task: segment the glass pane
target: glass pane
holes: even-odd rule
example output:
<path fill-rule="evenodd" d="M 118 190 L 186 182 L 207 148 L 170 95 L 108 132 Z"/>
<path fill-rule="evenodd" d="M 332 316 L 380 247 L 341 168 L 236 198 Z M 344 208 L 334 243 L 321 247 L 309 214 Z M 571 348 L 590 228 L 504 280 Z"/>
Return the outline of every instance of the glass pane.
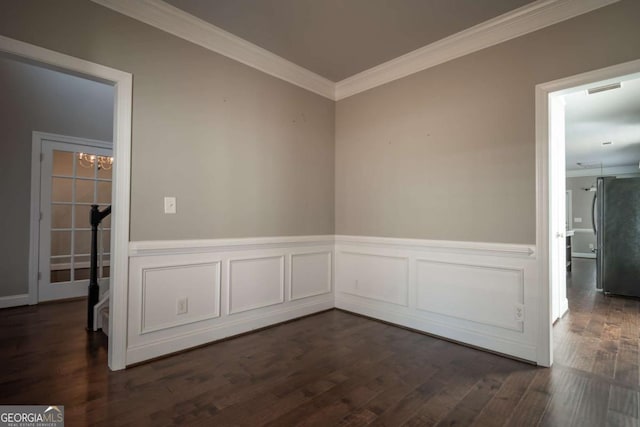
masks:
<path fill-rule="evenodd" d="M 98 249 L 98 253 L 109 253 L 110 251 L 110 230 L 100 230 L 99 232 Z"/>
<path fill-rule="evenodd" d="M 50 258 L 50 279 L 51 283 L 67 282 L 71 280 L 70 275 L 71 257 L 64 257 L 60 258 Z"/>
<path fill-rule="evenodd" d="M 80 280 L 89 280 L 90 276 L 90 271 L 89 267 L 85 268 L 76 268 L 74 271 L 74 279 L 75 281 Z"/>
<path fill-rule="evenodd" d="M 68 282 L 71 280 L 70 273 L 71 273 L 70 269 L 65 269 L 67 270 L 51 270 L 50 275 L 50 283 Z"/>
<path fill-rule="evenodd" d="M 53 175 L 73 176 L 73 166 L 74 156 L 72 152 L 53 150 L 53 167 L 52 171 Z"/>
<path fill-rule="evenodd" d="M 82 203 L 94 203 L 94 185 L 95 181 L 91 180 L 76 180 L 76 192 L 75 197 L 76 197 L 75 201 Z"/>
<path fill-rule="evenodd" d="M 75 205 L 75 228 L 90 228 L 90 215 L 91 207 L 87 205 Z"/>
<path fill-rule="evenodd" d="M 90 266 L 90 255 L 86 254 L 84 255 L 78 255 L 74 256 L 74 267 L 77 268 L 89 268 Z"/>
<path fill-rule="evenodd" d="M 97 184 L 97 203 L 105 203 L 109 204 L 111 201 L 111 182 L 103 182 L 99 181 Z"/>
<path fill-rule="evenodd" d="M 102 274 L 100 277 L 106 278 L 110 277 L 110 266 L 106 265 L 104 265 L 102 269 Z"/>
<path fill-rule="evenodd" d="M 111 220 L 112 214 L 111 214 L 102 219 L 101 225 L 104 229 L 111 228 Z M 100 208 L 102 211 L 105 207 L 106 206 L 101 206 Z"/>
<path fill-rule="evenodd" d="M 112 172 L 113 168 L 112 166 L 108 169 L 100 168 L 98 171 L 98 178 L 102 179 L 106 179 L 111 180 L 112 178 Z"/>
<path fill-rule="evenodd" d="M 75 231 L 74 250 L 74 254 L 89 254 L 91 245 L 91 231 Z"/>
<path fill-rule="evenodd" d="M 92 154 L 78 153 L 76 156 L 77 163 L 76 172 L 76 176 L 79 177 L 91 178 L 95 178 L 95 168 L 96 170 L 95 161 L 91 164 L 90 156 L 94 156 Z M 82 158 L 79 157 L 82 156 Z"/>
<path fill-rule="evenodd" d="M 52 178 L 52 202 L 72 202 L 72 186 L 73 180 L 68 178 Z"/>
<path fill-rule="evenodd" d="M 71 219 L 72 205 L 55 205 L 55 204 L 51 206 L 52 213 L 51 222 L 51 228 L 71 228 Z"/>
<path fill-rule="evenodd" d="M 62 255 L 69 255 L 71 252 L 71 231 L 52 231 L 51 236 L 51 256 Z"/>

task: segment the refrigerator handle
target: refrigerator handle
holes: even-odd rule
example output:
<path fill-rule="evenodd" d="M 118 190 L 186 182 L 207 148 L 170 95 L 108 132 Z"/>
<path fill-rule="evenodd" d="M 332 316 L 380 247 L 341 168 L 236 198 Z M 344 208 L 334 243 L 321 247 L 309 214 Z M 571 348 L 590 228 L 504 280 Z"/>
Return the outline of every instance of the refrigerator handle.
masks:
<path fill-rule="evenodd" d="M 597 234 L 596 221 L 595 217 L 596 201 L 597 197 L 597 193 L 594 193 L 593 199 L 592 202 L 592 213 L 591 211 L 592 217 L 592 225 L 594 234 L 598 235 Z"/>

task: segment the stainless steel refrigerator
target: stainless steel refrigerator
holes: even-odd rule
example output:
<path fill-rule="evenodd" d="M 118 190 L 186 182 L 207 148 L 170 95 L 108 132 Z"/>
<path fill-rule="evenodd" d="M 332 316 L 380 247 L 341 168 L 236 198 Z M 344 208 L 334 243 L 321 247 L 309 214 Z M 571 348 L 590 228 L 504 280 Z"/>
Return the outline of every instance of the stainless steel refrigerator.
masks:
<path fill-rule="evenodd" d="M 593 225 L 597 240 L 597 288 L 609 294 L 640 297 L 640 178 L 631 178 L 599 177 L 597 181 L 597 188 L 593 203 Z"/>

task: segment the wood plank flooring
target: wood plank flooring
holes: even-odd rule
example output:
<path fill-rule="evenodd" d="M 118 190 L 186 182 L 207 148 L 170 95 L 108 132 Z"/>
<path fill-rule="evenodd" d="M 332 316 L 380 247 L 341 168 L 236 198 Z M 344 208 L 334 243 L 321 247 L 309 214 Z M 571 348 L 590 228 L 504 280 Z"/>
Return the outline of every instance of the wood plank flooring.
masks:
<path fill-rule="evenodd" d="M 2 310 L 0 316 L 0 404 L 65 404 L 67 426 L 173 425 L 240 426 L 394 426 L 465 425 L 488 426 L 606 426 L 640 426 L 640 377 L 638 366 L 640 303 L 636 300 L 606 297 L 594 291 L 592 261 L 576 259 L 568 289 L 570 311 L 554 328 L 556 362 L 552 369 L 540 368 L 336 310 L 330 311 L 117 372 L 108 372 L 105 340 L 101 334 L 87 334 L 84 330 L 84 302 L 78 301 Z"/>

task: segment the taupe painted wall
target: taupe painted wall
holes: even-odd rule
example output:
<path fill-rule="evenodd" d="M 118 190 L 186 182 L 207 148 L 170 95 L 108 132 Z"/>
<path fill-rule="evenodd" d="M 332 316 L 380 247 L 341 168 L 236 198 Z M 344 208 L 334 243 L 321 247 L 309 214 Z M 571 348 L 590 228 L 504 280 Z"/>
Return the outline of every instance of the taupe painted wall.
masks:
<path fill-rule="evenodd" d="M 336 234 L 346 234 L 530 244 L 535 242 L 535 85 L 610 65 L 640 58 L 640 1 L 624 0 L 615 4 L 559 24 L 446 63 L 338 102 L 336 109 Z"/>
<path fill-rule="evenodd" d="M 28 293 L 28 254 L 29 250 L 32 132 L 39 131 L 107 141 L 112 141 L 113 119 L 113 101 L 114 91 L 111 86 L 37 67 L 0 56 L 0 156 L 2 163 L 0 170 L 0 193 L 4 202 L 0 215 L 0 296 Z"/>
<path fill-rule="evenodd" d="M 334 233 L 334 102 L 134 20 L 86 0 L 42 1 L 27 0 L 18 2 L 0 2 L 0 34 L 132 73 L 134 82 L 132 147 L 131 240 L 156 240 L 326 234 Z M 163 215 L 163 196 L 177 196 L 177 215 Z"/>

